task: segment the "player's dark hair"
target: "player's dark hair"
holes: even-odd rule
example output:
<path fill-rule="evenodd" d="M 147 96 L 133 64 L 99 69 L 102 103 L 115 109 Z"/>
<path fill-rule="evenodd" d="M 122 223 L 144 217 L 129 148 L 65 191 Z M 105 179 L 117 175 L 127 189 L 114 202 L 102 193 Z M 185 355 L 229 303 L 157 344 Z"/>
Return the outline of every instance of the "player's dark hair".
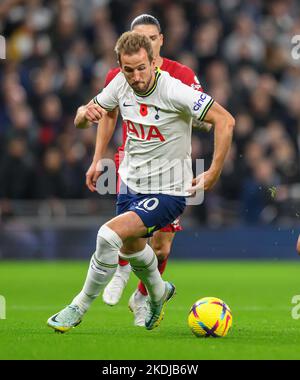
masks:
<path fill-rule="evenodd" d="M 138 16 L 132 21 L 131 26 L 131 30 L 133 30 L 135 26 L 140 25 L 155 25 L 160 33 L 161 33 L 161 27 L 159 21 L 154 16 L 147 14 L 143 14 Z"/>
<path fill-rule="evenodd" d="M 151 43 L 149 38 L 144 35 L 134 32 L 129 31 L 122 34 L 118 40 L 115 47 L 115 51 L 117 55 L 119 63 L 121 64 L 121 54 L 132 55 L 139 52 L 140 49 L 142 48 L 146 50 L 148 56 L 149 62 L 153 62 L 153 51 Z"/>

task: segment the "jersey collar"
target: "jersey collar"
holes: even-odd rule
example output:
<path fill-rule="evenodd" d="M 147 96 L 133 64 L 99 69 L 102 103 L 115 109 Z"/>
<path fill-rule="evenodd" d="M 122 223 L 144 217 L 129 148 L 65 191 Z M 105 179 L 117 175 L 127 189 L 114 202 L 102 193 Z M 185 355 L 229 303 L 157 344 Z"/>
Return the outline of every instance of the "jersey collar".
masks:
<path fill-rule="evenodd" d="M 134 92 L 137 96 L 142 97 L 146 97 L 152 94 L 155 90 L 157 86 L 158 80 L 161 75 L 161 70 L 157 67 L 156 66 L 155 73 L 155 78 L 153 86 L 146 92 L 144 93 L 139 93 L 135 91 Z"/>

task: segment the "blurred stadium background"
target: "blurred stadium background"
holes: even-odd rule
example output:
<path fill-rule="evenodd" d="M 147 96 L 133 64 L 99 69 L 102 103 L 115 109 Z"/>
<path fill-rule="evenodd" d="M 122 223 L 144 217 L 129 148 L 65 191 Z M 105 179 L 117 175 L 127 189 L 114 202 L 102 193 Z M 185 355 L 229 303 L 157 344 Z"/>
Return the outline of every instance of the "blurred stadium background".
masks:
<path fill-rule="evenodd" d="M 300 121 L 300 60 L 292 57 L 292 37 L 300 34 L 300 5 L 298 0 L 276 0 L 272 1 L 250 0 L 184 0 L 180 1 L 158 0 L 125 1 L 119 0 L 69 0 L 53 1 L 31 0 L 5 0 L 0 3 L 0 34 L 6 38 L 6 58 L 0 61 L 0 259 L 19 258 L 26 259 L 89 258 L 94 248 L 96 232 L 100 225 L 115 213 L 115 196 L 101 196 L 89 192 L 85 185 L 85 173 L 93 158 L 96 128 L 78 132 L 73 124 L 76 109 L 99 92 L 109 69 L 117 65 L 113 49 L 118 35 L 128 29 L 132 19 L 142 13 L 149 13 L 159 18 L 165 38 L 161 56 L 177 60 L 189 66 L 197 73 L 203 88 L 236 117 L 234 142 L 220 181 L 214 190 L 206 194 L 204 205 L 188 207 L 182 221 L 185 230 L 177 236 L 172 252 L 174 258 L 296 258 L 295 247 L 300 225 L 300 179 L 299 175 Z M 209 166 L 213 148 L 213 133 L 193 132 L 193 158 L 202 157 Z M 121 129 L 119 124 L 107 154 L 107 158 L 113 158 L 116 148 L 121 142 Z"/>

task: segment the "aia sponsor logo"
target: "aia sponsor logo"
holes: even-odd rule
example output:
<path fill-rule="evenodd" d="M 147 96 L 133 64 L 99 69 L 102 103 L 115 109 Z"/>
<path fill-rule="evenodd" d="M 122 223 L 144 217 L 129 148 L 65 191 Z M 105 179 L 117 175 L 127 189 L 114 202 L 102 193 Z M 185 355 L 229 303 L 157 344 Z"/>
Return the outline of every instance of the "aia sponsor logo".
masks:
<path fill-rule="evenodd" d="M 148 141 L 158 139 L 162 142 L 166 140 L 164 137 L 156 126 L 152 126 L 146 127 L 142 124 L 133 123 L 132 121 L 128 120 L 126 121 L 127 127 L 127 131 L 128 135 L 133 134 L 137 137 L 143 140 L 147 140 Z"/>

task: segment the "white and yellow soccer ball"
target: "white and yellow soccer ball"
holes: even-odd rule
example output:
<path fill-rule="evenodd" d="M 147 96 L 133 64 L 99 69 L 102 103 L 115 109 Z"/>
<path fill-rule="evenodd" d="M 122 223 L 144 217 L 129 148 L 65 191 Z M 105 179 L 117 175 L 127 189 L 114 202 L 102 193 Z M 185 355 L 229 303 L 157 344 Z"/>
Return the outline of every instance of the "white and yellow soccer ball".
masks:
<path fill-rule="evenodd" d="M 188 317 L 188 324 L 192 331 L 195 336 L 200 337 L 223 337 L 227 334 L 230 329 L 232 325 L 232 316 L 231 311 L 229 307 L 225 302 L 218 298 L 214 297 L 205 297 L 195 302 L 191 308 Z"/>

